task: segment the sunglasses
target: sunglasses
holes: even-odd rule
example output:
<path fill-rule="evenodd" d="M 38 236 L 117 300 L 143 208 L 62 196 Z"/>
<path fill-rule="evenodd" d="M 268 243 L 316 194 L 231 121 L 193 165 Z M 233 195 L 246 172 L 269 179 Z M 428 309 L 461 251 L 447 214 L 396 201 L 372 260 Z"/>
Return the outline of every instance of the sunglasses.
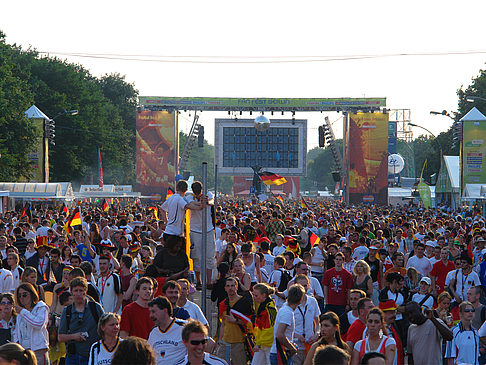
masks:
<path fill-rule="evenodd" d="M 30 294 L 27 292 L 23 292 L 25 293 L 19 293 L 19 297 L 24 298 L 28 296 Z"/>
<path fill-rule="evenodd" d="M 206 339 L 202 339 L 204 340 L 192 340 L 190 341 L 191 345 L 192 345 L 196 346 L 201 344 L 204 345 L 206 344 L 208 340 Z"/>
<path fill-rule="evenodd" d="M 466 313 L 471 312 L 475 312 L 475 309 L 464 309 L 465 314 Z"/>

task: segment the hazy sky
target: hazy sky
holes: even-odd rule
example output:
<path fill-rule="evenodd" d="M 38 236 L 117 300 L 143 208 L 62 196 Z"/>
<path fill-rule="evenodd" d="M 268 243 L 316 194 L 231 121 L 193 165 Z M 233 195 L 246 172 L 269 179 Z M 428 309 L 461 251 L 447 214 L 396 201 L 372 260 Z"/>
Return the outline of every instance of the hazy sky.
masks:
<path fill-rule="evenodd" d="M 448 129 L 452 121 L 445 117 L 429 115 L 430 110 L 456 111 L 457 105 L 456 89 L 468 85 L 484 66 L 486 51 L 483 16 L 486 12 L 485 1 L 257 1 L 89 1 L 16 1 L 1 1 L 0 14 L 0 28 L 7 36 L 8 42 L 54 54 L 78 53 L 97 54 L 138 55 L 138 59 L 147 59 L 149 55 L 164 56 L 272 56 L 334 56 L 332 61 L 320 62 L 249 64 L 222 64 L 131 61 L 58 55 L 83 65 L 95 75 L 118 72 L 126 76 L 127 81 L 134 83 L 141 95 L 164 96 L 263 97 L 387 97 L 387 108 L 411 109 L 412 121 L 429 129 L 436 134 Z M 314 113 L 297 116 L 309 119 L 308 148 L 317 146 L 317 126 L 322 123 L 323 114 Z M 219 113 L 204 113 L 201 118 L 211 142 L 214 117 L 226 115 Z M 386 55 L 382 57 L 353 60 L 336 60 L 344 57 L 357 55 Z M 334 112 L 329 118 L 338 121 L 334 124 L 336 136 L 342 135 L 342 125 Z M 180 127 L 186 131 L 189 123 L 182 117 Z M 424 133 L 419 129 L 414 129 L 414 136 Z M 394 54 L 415 54 L 400 57 Z"/>

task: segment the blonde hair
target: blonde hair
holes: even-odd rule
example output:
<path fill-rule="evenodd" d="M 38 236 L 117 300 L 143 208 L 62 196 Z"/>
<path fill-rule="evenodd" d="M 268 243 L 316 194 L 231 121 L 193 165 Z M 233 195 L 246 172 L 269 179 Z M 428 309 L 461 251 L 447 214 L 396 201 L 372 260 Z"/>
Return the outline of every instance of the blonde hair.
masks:
<path fill-rule="evenodd" d="M 113 313 L 106 313 L 101 316 L 101 317 L 98 322 L 97 332 L 100 338 L 104 339 L 104 330 L 101 328 L 104 326 L 112 319 L 116 319 L 119 324 L 121 319 L 120 315 Z"/>
<path fill-rule="evenodd" d="M 356 268 L 359 264 L 360 265 L 363 267 L 364 274 L 369 276 L 370 274 L 370 268 L 368 264 L 363 260 L 358 260 L 353 268 L 353 273 L 356 277 L 358 275 L 357 272 Z"/>
<path fill-rule="evenodd" d="M 259 292 L 267 297 L 271 295 L 275 294 L 275 288 L 272 287 L 264 283 L 259 283 L 254 285 L 253 290 L 258 290 Z"/>

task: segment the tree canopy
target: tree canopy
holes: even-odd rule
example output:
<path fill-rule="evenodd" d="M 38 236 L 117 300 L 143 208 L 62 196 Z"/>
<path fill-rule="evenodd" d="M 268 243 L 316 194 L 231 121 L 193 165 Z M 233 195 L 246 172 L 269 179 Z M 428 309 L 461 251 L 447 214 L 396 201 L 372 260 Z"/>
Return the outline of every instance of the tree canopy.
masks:
<path fill-rule="evenodd" d="M 71 181 L 81 183 L 89 183 L 97 177 L 98 156 L 97 151 L 101 148 L 105 180 L 116 184 L 123 183 L 132 184 L 135 180 L 135 118 L 138 92 L 132 84 L 126 82 L 124 77 L 118 74 L 105 75 L 97 79 L 80 65 L 69 63 L 58 58 L 42 57 L 33 50 L 25 50 L 6 44 L 4 34 L 0 32 L 0 47 L 2 51 L 0 55 L 0 124 L 2 164 L 1 177 L 3 181 L 14 181 L 20 178 L 29 176 L 27 153 L 35 143 L 39 143 L 40 136 L 36 136 L 31 122 L 24 117 L 24 113 L 33 103 L 50 118 L 56 117 L 62 109 L 76 109 L 80 113 L 75 116 L 62 115 L 55 118 L 56 128 L 55 146 L 50 146 L 50 176 L 52 181 Z"/>

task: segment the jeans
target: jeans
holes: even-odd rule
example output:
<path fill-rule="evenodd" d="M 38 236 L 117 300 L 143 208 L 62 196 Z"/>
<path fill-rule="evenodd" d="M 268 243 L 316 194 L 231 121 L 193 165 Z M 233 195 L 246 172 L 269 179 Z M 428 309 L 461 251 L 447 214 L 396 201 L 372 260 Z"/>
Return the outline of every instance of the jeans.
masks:
<path fill-rule="evenodd" d="M 279 365 L 277 354 L 278 353 L 270 353 L 270 361 L 271 365 Z M 284 363 L 283 365 L 293 365 L 293 357 L 291 356 L 287 361 L 287 363 L 286 364 Z"/>
<path fill-rule="evenodd" d="M 67 354 L 66 356 L 65 365 L 88 365 L 89 358 L 78 354 Z"/>

